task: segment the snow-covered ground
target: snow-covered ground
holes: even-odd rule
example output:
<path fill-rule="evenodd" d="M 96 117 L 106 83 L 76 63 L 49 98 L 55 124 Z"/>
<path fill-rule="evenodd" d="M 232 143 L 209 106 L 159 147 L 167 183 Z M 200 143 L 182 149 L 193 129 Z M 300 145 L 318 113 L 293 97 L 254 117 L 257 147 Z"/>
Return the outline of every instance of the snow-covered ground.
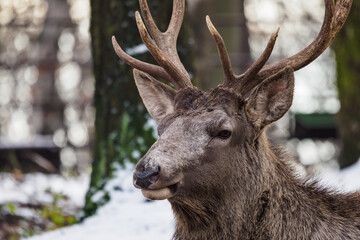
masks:
<path fill-rule="evenodd" d="M 111 201 L 97 211 L 96 215 L 87 219 L 82 223 L 30 238 L 32 240 L 80 240 L 78 239 L 95 240 L 105 239 L 108 240 L 134 240 L 149 239 L 166 240 L 170 239 L 174 230 L 174 226 L 173 217 L 170 205 L 167 201 L 157 201 L 149 202 L 142 196 L 141 192 L 133 187 L 132 180 L 132 170 L 130 166 L 125 170 L 118 170 L 114 178 L 107 184 L 106 189 L 111 193 Z"/>
<path fill-rule="evenodd" d="M 0 173 L 0 205 L 7 202 L 30 203 L 34 203 L 39 202 L 47 204 L 53 202 L 53 193 L 61 193 L 70 197 L 71 202 L 77 206 L 75 207 L 82 207 L 84 204 L 84 196 L 86 193 L 89 182 L 89 176 L 85 175 L 75 178 L 65 178 L 58 175 L 48 175 L 40 173 L 26 174 L 17 179 L 15 179 L 14 175 L 9 173 Z"/>
<path fill-rule="evenodd" d="M 155 239 L 159 240 L 164 239 L 170 239 L 174 228 L 174 222 L 170 204 L 166 201 L 160 201 L 150 202 L 146 201 L 139 190 L 135 189 L 132 185 L 132 172 L 129 168 L 126 170 L 119 170 L 115 178 L 108 183 L 107 188 L 111 193 L 111 201 L 107 204 L 99 209 L 96 215 L 85 220 L 83 223 L 60 229 L 30 238 L 32 240 L 77 240 L 81 239 L 94 240 L 104 239 L 109 240 L 132 240 Z M 320 174 L 321 184 L 342 191 L 352 191 L 360 188 L 360 159 L 357 164 L 340 172 L 336 171 L 330 171 Z M 84 184 L 76 184 L 72 186 L 69 182 L 65 187 L 69 193 L 73 192 L 85 194 Z M 122 191 L 110 189 L 117 189 L 116 186 L 121 186 Z"/>

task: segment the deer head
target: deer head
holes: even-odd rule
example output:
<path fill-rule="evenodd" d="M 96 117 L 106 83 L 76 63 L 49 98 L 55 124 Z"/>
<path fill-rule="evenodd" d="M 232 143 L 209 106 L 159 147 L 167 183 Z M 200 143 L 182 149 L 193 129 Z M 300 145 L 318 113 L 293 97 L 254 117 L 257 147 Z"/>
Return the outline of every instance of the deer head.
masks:
<path fill-rule="evenodd" d="M 149 64 L 135 59 L 124 52 L 113 37 L 113 46 L 118 56 L 135 69 L 134 74 L 135 82 L 144 103 L 151 116 L 157 121 L 159 138 L 138 163 L 134 175 L 134 186 L 141 189 L 145 197 L 158 200 L 167 199 L 172 203 L 174 210 L 187 208 L 197 212 L 196 216 L 203 221 L 205 217 L 200 215 L 201 209 L 209 211 L 219 202 L 226 204 L 224 199 L 236 192 L 243 205 L 254 196 L 263 193 L 264 185 L 270 184 L 276 160 L 275 154 L 268 145 L 264 131 L 267 126 L 281 118 L 289 109 L 292 103 L 294 86 L 294 71 L 306 66 L 320 55 L 330 44 L 344 23 L 349 12 L 352 0 L 338 0 L 335 6 L 334 0 L 325 0 L 325 18 L 319 34 L 315 40 L 302 51 L 288 58 L 265 66 L 273 49 L 279 30 L 271 36 L 264 51 L 258 60 L 254 62 L 246 72 L 240 75 L 234 74 L 224 42 L 208 16 L 206 23 L 217 45 L 225 77 L 224 83 L 209 92 L 201 91 L 192 85 L 189 75 L 180 61 L 176 48 L 176 40 L 184 17 L 185 0 L 174 0 L 172 17 L 168 29 L 162 33 L 156 26 L 149 10 L 146 0 L 139 0 L 144 23 L 139 12 L 136 12 L 136 22 L 143 41 L 160 66 Z M 173 84 L 176 90 L 157 80 L 153 77 L 159 77 Z M 182 214 L 189 215 L 189 210 L 184 210 Z M 192 216 L 193 221 L 197 217 Z"/>

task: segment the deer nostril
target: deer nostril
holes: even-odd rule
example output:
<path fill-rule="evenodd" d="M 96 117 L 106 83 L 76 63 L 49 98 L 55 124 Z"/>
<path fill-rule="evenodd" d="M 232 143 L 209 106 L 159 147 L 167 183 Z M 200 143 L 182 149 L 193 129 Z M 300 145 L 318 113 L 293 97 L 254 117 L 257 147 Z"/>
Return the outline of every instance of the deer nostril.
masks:
<path fill-rule="evenodd" d="M 155 174 L 154 174 L 149 177 L 149 179 L 150 181 L 155 183 L 159 178 L 159 173 Z"/>
<path fill-rule="evenodd" d="M 158 181 L 159 177 L 160 169 L 158 166 L 157 168 L 144 171 L 135 171 L 134 174 L 134 184 L 139 187 L 142 188 L 147 188 L 152 184 Z"/>

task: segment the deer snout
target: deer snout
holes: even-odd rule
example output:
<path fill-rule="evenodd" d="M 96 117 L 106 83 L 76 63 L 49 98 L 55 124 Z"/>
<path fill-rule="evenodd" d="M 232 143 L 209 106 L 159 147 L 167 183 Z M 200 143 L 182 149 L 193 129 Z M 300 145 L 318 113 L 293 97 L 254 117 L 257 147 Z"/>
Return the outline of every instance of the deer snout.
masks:
<path fill-rule="evenodd" d="M 156 167 L 158 168 L 148 169 L 141 171 L 135 170 L 133 177 L 133 182 L 135 187 L 139 188 L 146 189 L 151 185 L 157 182 L 159 178 L 160 171 L 160 167 Z"/>

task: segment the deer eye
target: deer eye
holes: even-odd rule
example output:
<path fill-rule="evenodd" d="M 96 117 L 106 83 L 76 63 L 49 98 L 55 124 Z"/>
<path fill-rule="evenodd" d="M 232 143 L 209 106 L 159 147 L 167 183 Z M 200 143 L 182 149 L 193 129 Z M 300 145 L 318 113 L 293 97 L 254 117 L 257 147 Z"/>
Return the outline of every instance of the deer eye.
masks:
<path fill-rule="evenodd" d="M 230 137 L 231 136 L 231 132 L 227 130 L 223 130 L 218 133 L 218 137 L 221 139 L 226 139 Z"/>

